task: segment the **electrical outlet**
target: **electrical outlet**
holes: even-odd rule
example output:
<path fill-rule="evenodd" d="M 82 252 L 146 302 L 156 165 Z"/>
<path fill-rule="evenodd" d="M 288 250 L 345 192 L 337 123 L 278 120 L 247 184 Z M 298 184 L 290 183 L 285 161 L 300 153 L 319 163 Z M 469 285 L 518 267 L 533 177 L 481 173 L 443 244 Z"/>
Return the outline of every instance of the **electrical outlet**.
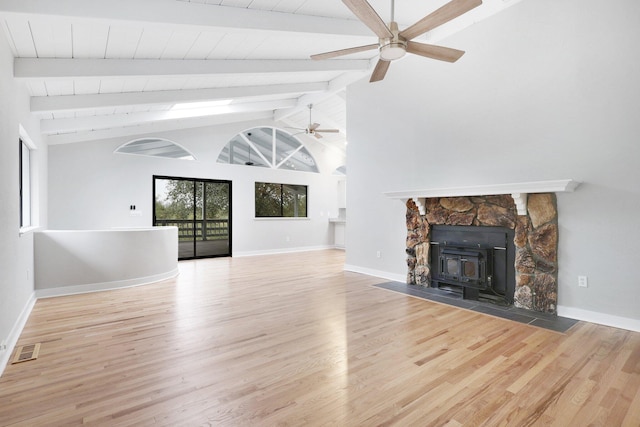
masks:
<path fill-rule="evenodd" d="M 581 287 L 587 288 L 588 287 L 588 283 L 587 276 L 578 276 L 578 286 Z"/>
<path fill-rule="evenodd" d="M 381 258 L 381 251 L 377 251 L 376 253 L 376 257 L 379 258 Z"/>
<path fill-rule="evenodd" d="M 0 344 L 0 352 L 2 352 L 6 351 L 7 347 L 7 345 L 6 340 L 3 340 Z"/>

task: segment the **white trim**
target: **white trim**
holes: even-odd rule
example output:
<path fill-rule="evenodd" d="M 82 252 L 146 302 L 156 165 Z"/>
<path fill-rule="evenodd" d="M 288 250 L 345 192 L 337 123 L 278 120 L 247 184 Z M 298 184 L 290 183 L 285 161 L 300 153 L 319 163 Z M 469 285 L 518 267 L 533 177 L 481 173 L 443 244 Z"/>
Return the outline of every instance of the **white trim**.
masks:
<path fill-rule="evenodd" d="M 31 225 L 33 226 L 21 227 L 19 230 L 19 236 L 21 236 L 25 234 L 32 233 L 41 229 L 43 228 L 41 226 L 37 226 Z"/>
<path fill-rule="evenodd" d="M 635 319 L 623 317 L 576 308 L 563 306 L 557 306 L 558 316 L 560 316 L 582 321 L 623 329 L 631 331 L 640 332 L 640 319 Z M 405 283 L 407 277 L 383 271 L 365 268 L 353 265 L 345 264 L 344 270 L 395 281 Z"/>
<path fill-rule="evenodd" d="M 312 219 L 308 217 L 254 217 L 253 220 L 256 221 L 278 221 L 287 220 L 304 221 L 308 221 Z"/>
<path fill-rule="evenodd" d="M 68 286 L 44 289 L 37 289 L 35 292 L 37 298 L 45 298 L 70 295 L 109 290 L 145 285 L 176 277 L 179 273 L 179 267 L 170 271 L 150 276 L 143 277 L 118 281 Z"/>
<path fill-rule="evenodd" d="M 635 319 L 623 317 L 597 312 L 572 307 L 562 306 L 557 306 L 558 316 L 566 317 L 574 319 L 618 328 L 638 332 L 640 332 L 640 319 Z"/>
<path fill-rule="evenodd" d="M 353 265 L 345 264 L 344 266 L 344 270 L 381 278 L 385 279 L 399 282 L 406 283 L 406 275 L 400 275 L 384 271 L 365 268 Z"/>
<path fill-rule="evenodd" d="M 253 251 L 239 252 L 234 252 L 232 256 L 235 257 L 246 257 L 264 255 L 285 254 L 289 253 L 306 252 L 319 250 L 336 249 L 331 245 L 325 245 L 321 246 L 314 246 L 304 247 L 288 248 L 274 249 Z"/>
<path fill-rule="evenodd" d="M 23 143 L 25 143 L 30 150 L 37 150 L 37 146 L 36 145 L 29 136 L 27 132 L 24 127 L 20 124 L 19 125 L 19 135 L 20 139 L 22 139 Z"/>
<path fill-rule="evenodd" d="M 581 183 L 570 179 L 563 180 L 543 181 L 500 184 L 443 188 L 438 188 L 385 192 L 383 194 L 390 198 L 399 199 L 420 198 L 443 197 L 474 196 L 520 193 L 536 193 L 559 192 L 573 192 Z"/>
<path fill-rule="evenodd" d="M 390 198 L 404 200 L 413 199 L 419 210 L 421 215 L 425 215 L 426 211 L 424 198 L 443 197 L 453 197 L 474 196 L 495 195 L 510 194 L 514 199 L 517 209 L 518 215 L 527 215 L 527 201 L 529 193 L 566 192 L 573 192 L 581 183 L 568 178 L 563 180 L 542 181 L 498 184 L 460 187 L 442 188 L 388 192 L 382 193 Z"/>
<path fill-rule="evenodd" d="M 11 330 L 6 343 L 7 347 L 3 352 L 0 348 L 0 376 L 2 375 L 9 361 L 10 357 L 21 334 L 26 324 L 37 299 L 34 292 L 30 297 Z"/>

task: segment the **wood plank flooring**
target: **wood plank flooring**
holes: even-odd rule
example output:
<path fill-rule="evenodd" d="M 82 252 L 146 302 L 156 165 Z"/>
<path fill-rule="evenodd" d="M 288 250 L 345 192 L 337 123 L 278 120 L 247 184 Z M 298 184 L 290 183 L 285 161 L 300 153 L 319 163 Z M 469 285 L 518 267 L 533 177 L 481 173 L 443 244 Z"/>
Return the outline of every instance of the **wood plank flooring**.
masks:
<path fill-rule="evenodd" d="M 296 254 L 186 261 L 180 263 L 180 274 L 176 279 L 128 289 L 38 300 L 18 344 L 42 343 L 38 360 L 8 366 L 0 380 L 0 426 L 64 426 L 83 425 L 128 426 L 522 426 L 640 426 L 640 333 L 580 322 L 563 334 L 411 297 L 372 286 L 385 280 L 343 271 L 344 253 L 331 250 Z"/>

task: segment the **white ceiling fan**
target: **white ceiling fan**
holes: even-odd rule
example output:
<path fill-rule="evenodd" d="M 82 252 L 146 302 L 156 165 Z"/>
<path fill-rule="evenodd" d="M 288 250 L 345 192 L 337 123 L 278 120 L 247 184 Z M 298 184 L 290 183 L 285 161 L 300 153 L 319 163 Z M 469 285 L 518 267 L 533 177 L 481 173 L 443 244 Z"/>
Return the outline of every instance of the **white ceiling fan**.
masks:
<path fill-rule="evenodd" d="M 370 82 L 380 81 L 384 78 L 391 62 L 404 56 L 407 52 L 434 59 L 450 62 L 455 62 L 463 55 L 465 51 L 411 41 L 415 38 L 461 15 L 482 4 L 482 0 L 453 0 L 423 18 L 404 30 L 400 31 L 394 17 L 394 0 L 391 0 L 391 21 L 388 27 L 369 3 L 365 0 L 343 0 L 344 4 L 367 26 L 379 37 L 378 43 L 312 55 L 312 59 L 321 60 L 375 49 L 379 48 L 379 59 L 371 77 Z"/>
<path fill-rule="evenodd" d="M 309 110 L 309 124 L 305 129 L 299 128 L 291 128 L 296 129 L 301 131 L 308 135 L 314 136 L 318 139 L 322 138 L 321 133 L 339 133 L 339 129 L 323 129 L 319 128 L 320 124 L 318 123 L 312 122 L 311 113 L 312 107 L 313 109 L 313 104 L 308 104 L 307 106 Z"/>

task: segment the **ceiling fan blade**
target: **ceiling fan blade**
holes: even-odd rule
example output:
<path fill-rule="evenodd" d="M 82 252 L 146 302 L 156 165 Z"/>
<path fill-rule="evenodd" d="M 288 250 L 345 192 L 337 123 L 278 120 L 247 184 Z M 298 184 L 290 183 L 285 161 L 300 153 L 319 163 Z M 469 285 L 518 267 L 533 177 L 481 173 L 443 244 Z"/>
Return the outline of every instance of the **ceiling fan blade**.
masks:
<path fill-rule="evenodd" d="M 380 59 L 379 59 L 375 67 L 369 82 L 374 82 L 382 80 L 385 76 L 389 67 L 391 62 Z"/>
<path fill-rule="evenodd" d="M 420 43 L 409 41 L 407 44 L 407 52 L 429 58 L 450 62 L 456 62 L 465 52 L 463 51 L 446 47 Z"/>
<path fill-rule="evenodd" d="M 344 4 L 368 27 L 380 38 L 391 38 L 393 35 L 385 23 L 369 3 L 365 0 L 343 0 Z"/>
<path fill-rule="evenodd" d="M 339 130 L 337 129 L 315 129 L 315 132 L 318 133 L 339 133 Z"/>
<path fill-rule="evenodd" d="M 482 0 L 453 0 L 425 17 L 411 26 L 400 32 L 399 35 L 408 40 L 410 40 L 435 28 L 457 17 L 482 4 Z"/>
<path fill-rule="evenodd" d="M 316 130 L 320 124 L 321 123 L 313 123 L 309 125 L 309 130 L 312 131 Z"/>
<path fill-rule="evenodd" d="M 377 44 L 373 44 L 344 49 L 329 52 L 318 54 L 311 55 L 311 59 L 318 60 L 328 59 L 340 56 L 347 55 L 370 50 L 376 49 L 380 46 L 376 43 Z"/>
<path fill-rule="evenodd" d="M 322 137 L 322 135 L 318 134 L 320 133 L 314 132 L 313 134 L 317 139 L 321 139 Z"/>

